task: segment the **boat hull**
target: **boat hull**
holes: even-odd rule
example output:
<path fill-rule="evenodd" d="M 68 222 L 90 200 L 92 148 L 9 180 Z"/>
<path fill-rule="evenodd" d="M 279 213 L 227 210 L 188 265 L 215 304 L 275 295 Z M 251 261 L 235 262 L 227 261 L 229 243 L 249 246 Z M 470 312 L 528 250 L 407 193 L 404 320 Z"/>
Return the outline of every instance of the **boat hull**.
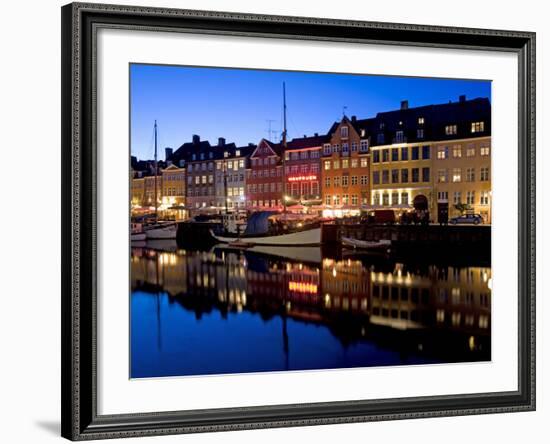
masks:
<path fill-rule="evenodd" d="M 142 241 L 146 240 L 146 234 L 144 233 L 133 233 L 135 234 L 131 234 L 131 241 L 134 242 L 138 241 Z"/>
<path fill-rule="evenodd" d="M 268 246 L 317 246 L 321 245 L 321 228 L 313 228 L 313 229 L 292 233 L 272 236 L 254 237 L 241 237 L 240 240 L 249 244 Z M 215 235 L 212 231 L 210 231 L 211 235 L 219 242 L 224 243 L 229 243 L 237 241 L 239 237 L 228 237 Z"/>
<path fill-rule="evenodd" d="M 383 250 L 387 249 L 391 247 L 391 240 L 382 240 L 373 242 L 371 241 L 364 241 L 352 238 L 342 237 L 341 242 L 344 247 L 360 249 L 365 250 Z"/>
<path fill-rule="evenodd" d="M 169 226 L 149 228 L 146 232 L 146 239 L 176 239 L 177 227 L 176 225 L 169 225 Z"/>

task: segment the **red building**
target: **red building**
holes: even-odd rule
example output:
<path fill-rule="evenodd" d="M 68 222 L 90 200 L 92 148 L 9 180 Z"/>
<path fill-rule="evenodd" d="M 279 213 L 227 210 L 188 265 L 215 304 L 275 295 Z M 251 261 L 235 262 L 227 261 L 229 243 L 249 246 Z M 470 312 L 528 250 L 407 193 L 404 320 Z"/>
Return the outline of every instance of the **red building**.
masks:
<path fill-rule="evenodd" d="M 321 204 L 321 175 L 320 166 L 321 152 L 323 144 L 330 141 L 330 137 L 326 135 L 320 136 L 316 134 L 311 137 L 296 138 L 288 142 L 285 154 L 285 196 L 287 196 L 287 203 L 294 204 L 299 204 L 310 203 Z"/>
<path fill-rule="evenodd" d="M 262 139 L 250 157 L 250 168 L 247 172 L 247 190 L 246 194 L 247 202 L 247 209 L 253 211 L 269 209 L 282 209 L 283 189 L 283 181 L 282 148 L 280 144 L 276 144 L 265 139 Z"/>

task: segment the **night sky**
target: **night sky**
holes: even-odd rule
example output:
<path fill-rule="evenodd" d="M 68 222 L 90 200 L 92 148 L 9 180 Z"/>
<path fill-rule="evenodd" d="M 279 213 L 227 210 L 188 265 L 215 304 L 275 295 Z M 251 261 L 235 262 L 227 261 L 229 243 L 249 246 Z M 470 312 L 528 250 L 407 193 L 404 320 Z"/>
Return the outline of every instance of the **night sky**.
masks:
<path fill-rule="evenodd" d="M 278 142 L 282 129 L 282 83 L 286 81 L 288 139 L 316 133 L 326 133 L 334 121 L 341 119 L 343 112 L 348 116 L 356 115 L 358 119 L 372 117 L 378 112 L 399 109 L 401 100 L 409 100 L 409 107 L 457 101 L 462 93 L 469 99 L 479 97 L 491 97 L 491 81 L 400 77 L 321 73 L 291 72 L 241 69 L 207 68 L 133 64 L 130 68 L 131 120 L 131 153 L 141 159 L 153 158 L 153 123 L 157 119 L 159 159 L 164 159 L 164 147 L 178 148 L 182 143 L 190 141 L 194 133 L 216 145 L 218 136 L 242 146 L 250 142 L 257 143 L 264 137 Z M 268 120 L 272 120 L 270 128 L 277 133 L 268 134 Z"/>

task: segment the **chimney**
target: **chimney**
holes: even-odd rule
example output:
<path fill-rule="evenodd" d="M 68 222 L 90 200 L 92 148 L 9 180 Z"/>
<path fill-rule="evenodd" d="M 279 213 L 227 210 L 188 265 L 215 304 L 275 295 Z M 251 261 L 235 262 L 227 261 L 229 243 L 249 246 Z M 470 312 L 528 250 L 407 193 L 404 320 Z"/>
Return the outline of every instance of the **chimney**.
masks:
<path fill-rule="evenodd" d="M 317 137 L 320 135 L 316 132 L 315 134 L 314 132 L 314 136 Z"/>
<path fill-rule="evenodd" d="M 250 143 L 249 141 L 248 145 L 249 147 L 253 147 L 256 145 L 254 143 Z"/>
<path fill-rule="evenodd" d="M 192 138 L 193 144 L 199 144 L 200 140 L 200 136 L 198 135 L 193 135 Z"/>
<path fill-rule="evenodd" d="M 466 100 L 466 95 L 460 95 L 459 97 L 459 101 L 460 103 L 464 103 Z"/>
<path fill-rule="evenodd" d="M 219 137 L 218 140 L 218 146 L 224 146 L 226 143 L 226 139 L 222 137 Z"/>
<path fill-rule="evenodd" d="M 355 115 L 352 115 L 351 120 L 352 122 L 356 122 L 357 119 Z"/>
<path fill-rule="evenodd" d="M 402 100 L 401 103 L 400 109 L 403 110 L 404 110 L 408 109 L 409 105 L 408 100 Z"/>
<path fill-rule="evenodd" d="M 173 153 L 173 149 L 169 147 L 166 147 L 165 150 L 165 160 L 167 160 L 167 161 L 171 158 Z"/>

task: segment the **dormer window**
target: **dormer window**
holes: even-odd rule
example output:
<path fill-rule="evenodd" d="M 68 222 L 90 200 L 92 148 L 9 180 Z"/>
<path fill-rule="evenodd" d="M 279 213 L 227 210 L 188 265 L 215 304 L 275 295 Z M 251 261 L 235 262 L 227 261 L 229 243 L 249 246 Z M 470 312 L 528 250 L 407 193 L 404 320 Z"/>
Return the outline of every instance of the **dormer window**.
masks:
<path fill-rule="evenodd" d="M 227 151 L 225 151 L 224 154 L 224 158 L 227 158 L 229 156 L 229 152 Z"/>
<path fill-rule="evenodd" d="M 240 157 L 240 150 L 236 150 L 235 155 L 236 157 Z"/>
<path fill-rule="evenodd" d="M 380 123 L 379 127 L 382 131 L 384 129 L 385 125 L 383 122 L 381 123 Z"/>
<path fill-rule="evenodd" d="M 422 125 L 426 122 L 425 121 L 424 117 L 419 117 L 418 120 L 418 125 Z"/>
<path fill-rule="evenodd" d="M 456 135 L 457 133 L 457 125 L 455 124 L 453 125 L 446 125 L 445 128 L 445 134 L 448 135 Z"/>
<path fill-rule="evenodd" d="M 484 130 L 484 122 L 482 121 L 478 121 L 480 122 L 472 122 L 471 125 L 471 133 L 476 133 L 485 131 Z"/>
<path fill-rule="evenodd" d="M 363 129 L 361 131 L 361 137 L 365 137 L 366 135 L 366 131 L 367 130 Z"/>

